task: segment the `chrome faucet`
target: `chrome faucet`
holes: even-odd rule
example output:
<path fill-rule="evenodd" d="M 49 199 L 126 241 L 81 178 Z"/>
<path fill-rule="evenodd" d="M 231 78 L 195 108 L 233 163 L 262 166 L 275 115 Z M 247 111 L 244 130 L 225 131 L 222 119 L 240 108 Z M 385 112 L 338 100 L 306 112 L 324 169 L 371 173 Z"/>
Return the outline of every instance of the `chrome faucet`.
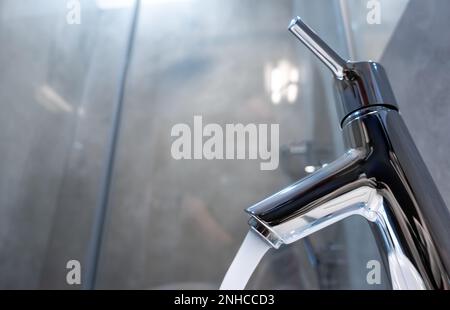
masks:
<path fill-rule="evenodd" d="M 400 115 L 394 95 L 383 67 L 374 61 L 358 62 L 345 61 L 317 36 L 298 16 L 289 26 L 289 30 L 332 71 L 340 103 L 338 109 L 345 141 L 348 149 L 343 156 L 312 174 L 245 210 L 251 216 L 248 225 L 275 248 L 294 242 L 352 215 L 363 216 L 371 225 L 394 289 L 449 289 L 450 251 L 450 214 L 423 161 Z"/>

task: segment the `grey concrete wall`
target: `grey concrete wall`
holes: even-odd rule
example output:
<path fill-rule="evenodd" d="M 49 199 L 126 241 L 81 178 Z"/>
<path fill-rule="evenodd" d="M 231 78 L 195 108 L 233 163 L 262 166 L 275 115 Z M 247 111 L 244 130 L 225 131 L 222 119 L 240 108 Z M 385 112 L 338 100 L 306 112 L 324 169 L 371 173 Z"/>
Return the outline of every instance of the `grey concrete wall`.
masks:
<path fill-rule="evenodd" d="M 414 140 L 440 191 L 448 207 L 450 206 L 450 66 L 450 42 L 449 35 L 450 21 L 449 17 L 450 7 L 450 1 L 440 0 L 428 1 L 412 0 L 406 10 L 384 53 L 381 62 L 387 70 L 391 82 L 402 114 Z"/>

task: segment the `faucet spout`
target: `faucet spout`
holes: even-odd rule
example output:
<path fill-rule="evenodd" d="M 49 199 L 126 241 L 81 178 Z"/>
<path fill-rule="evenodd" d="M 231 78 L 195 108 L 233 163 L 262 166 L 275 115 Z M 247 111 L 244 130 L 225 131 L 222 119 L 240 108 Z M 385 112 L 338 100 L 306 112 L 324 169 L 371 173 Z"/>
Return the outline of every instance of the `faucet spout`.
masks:
<path fill-rule="evenodd" d="M 318 170 L 313 174 L 304 179 L 297 182 L 247 209 L 246 212 L 251 215 L 250 224 L 254 230 L 266 239 L 273 247 L 278 248 L 283 244 L 289 244 L 348 216 L 354 214 L 361 204 L 369 199 L 366 191 L 359 189 L 370 184 L 365 180 L 359 180 L 359 167 L 358 163 L 364 159 L 366 152 L 362 149 L 351 149 L 335 161 Z"/>

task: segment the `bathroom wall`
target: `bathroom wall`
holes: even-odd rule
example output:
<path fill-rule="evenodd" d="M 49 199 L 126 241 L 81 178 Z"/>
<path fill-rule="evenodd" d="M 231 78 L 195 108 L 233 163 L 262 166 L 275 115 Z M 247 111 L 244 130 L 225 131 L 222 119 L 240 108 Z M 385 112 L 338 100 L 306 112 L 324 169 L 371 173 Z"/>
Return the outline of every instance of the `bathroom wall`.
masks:
<path fill-rule="evenodd" d="M 450 63 L 449 59 L 450 51 L 450 43 L 448 30 L 450 26 L 449 11 L 450 13 L 450 1 L 437 0 L 431 1 L 411 0 L 381 59 L 382 64 L 386 67 L 391 82 L 402 114 L 414 140 L 440 191 L 448 207 L 450 207 L 450 100 Z"/>

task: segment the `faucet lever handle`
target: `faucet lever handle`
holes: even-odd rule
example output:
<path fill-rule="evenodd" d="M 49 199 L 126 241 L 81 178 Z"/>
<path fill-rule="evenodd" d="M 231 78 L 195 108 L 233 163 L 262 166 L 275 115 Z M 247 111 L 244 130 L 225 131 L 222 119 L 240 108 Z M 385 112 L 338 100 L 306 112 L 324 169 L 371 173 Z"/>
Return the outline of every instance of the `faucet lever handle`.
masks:
<path fill-rule="evenodd" d="M 309 49 L 332 71 L 336 78 L 342 80 L 344 77 L 344 69 L 347 63 L 347 61 L 342 58 L 327 44 L 307 25 L 298 16 L 292 20 L 289 26 L 289 31 L 293 34 Z"/>

